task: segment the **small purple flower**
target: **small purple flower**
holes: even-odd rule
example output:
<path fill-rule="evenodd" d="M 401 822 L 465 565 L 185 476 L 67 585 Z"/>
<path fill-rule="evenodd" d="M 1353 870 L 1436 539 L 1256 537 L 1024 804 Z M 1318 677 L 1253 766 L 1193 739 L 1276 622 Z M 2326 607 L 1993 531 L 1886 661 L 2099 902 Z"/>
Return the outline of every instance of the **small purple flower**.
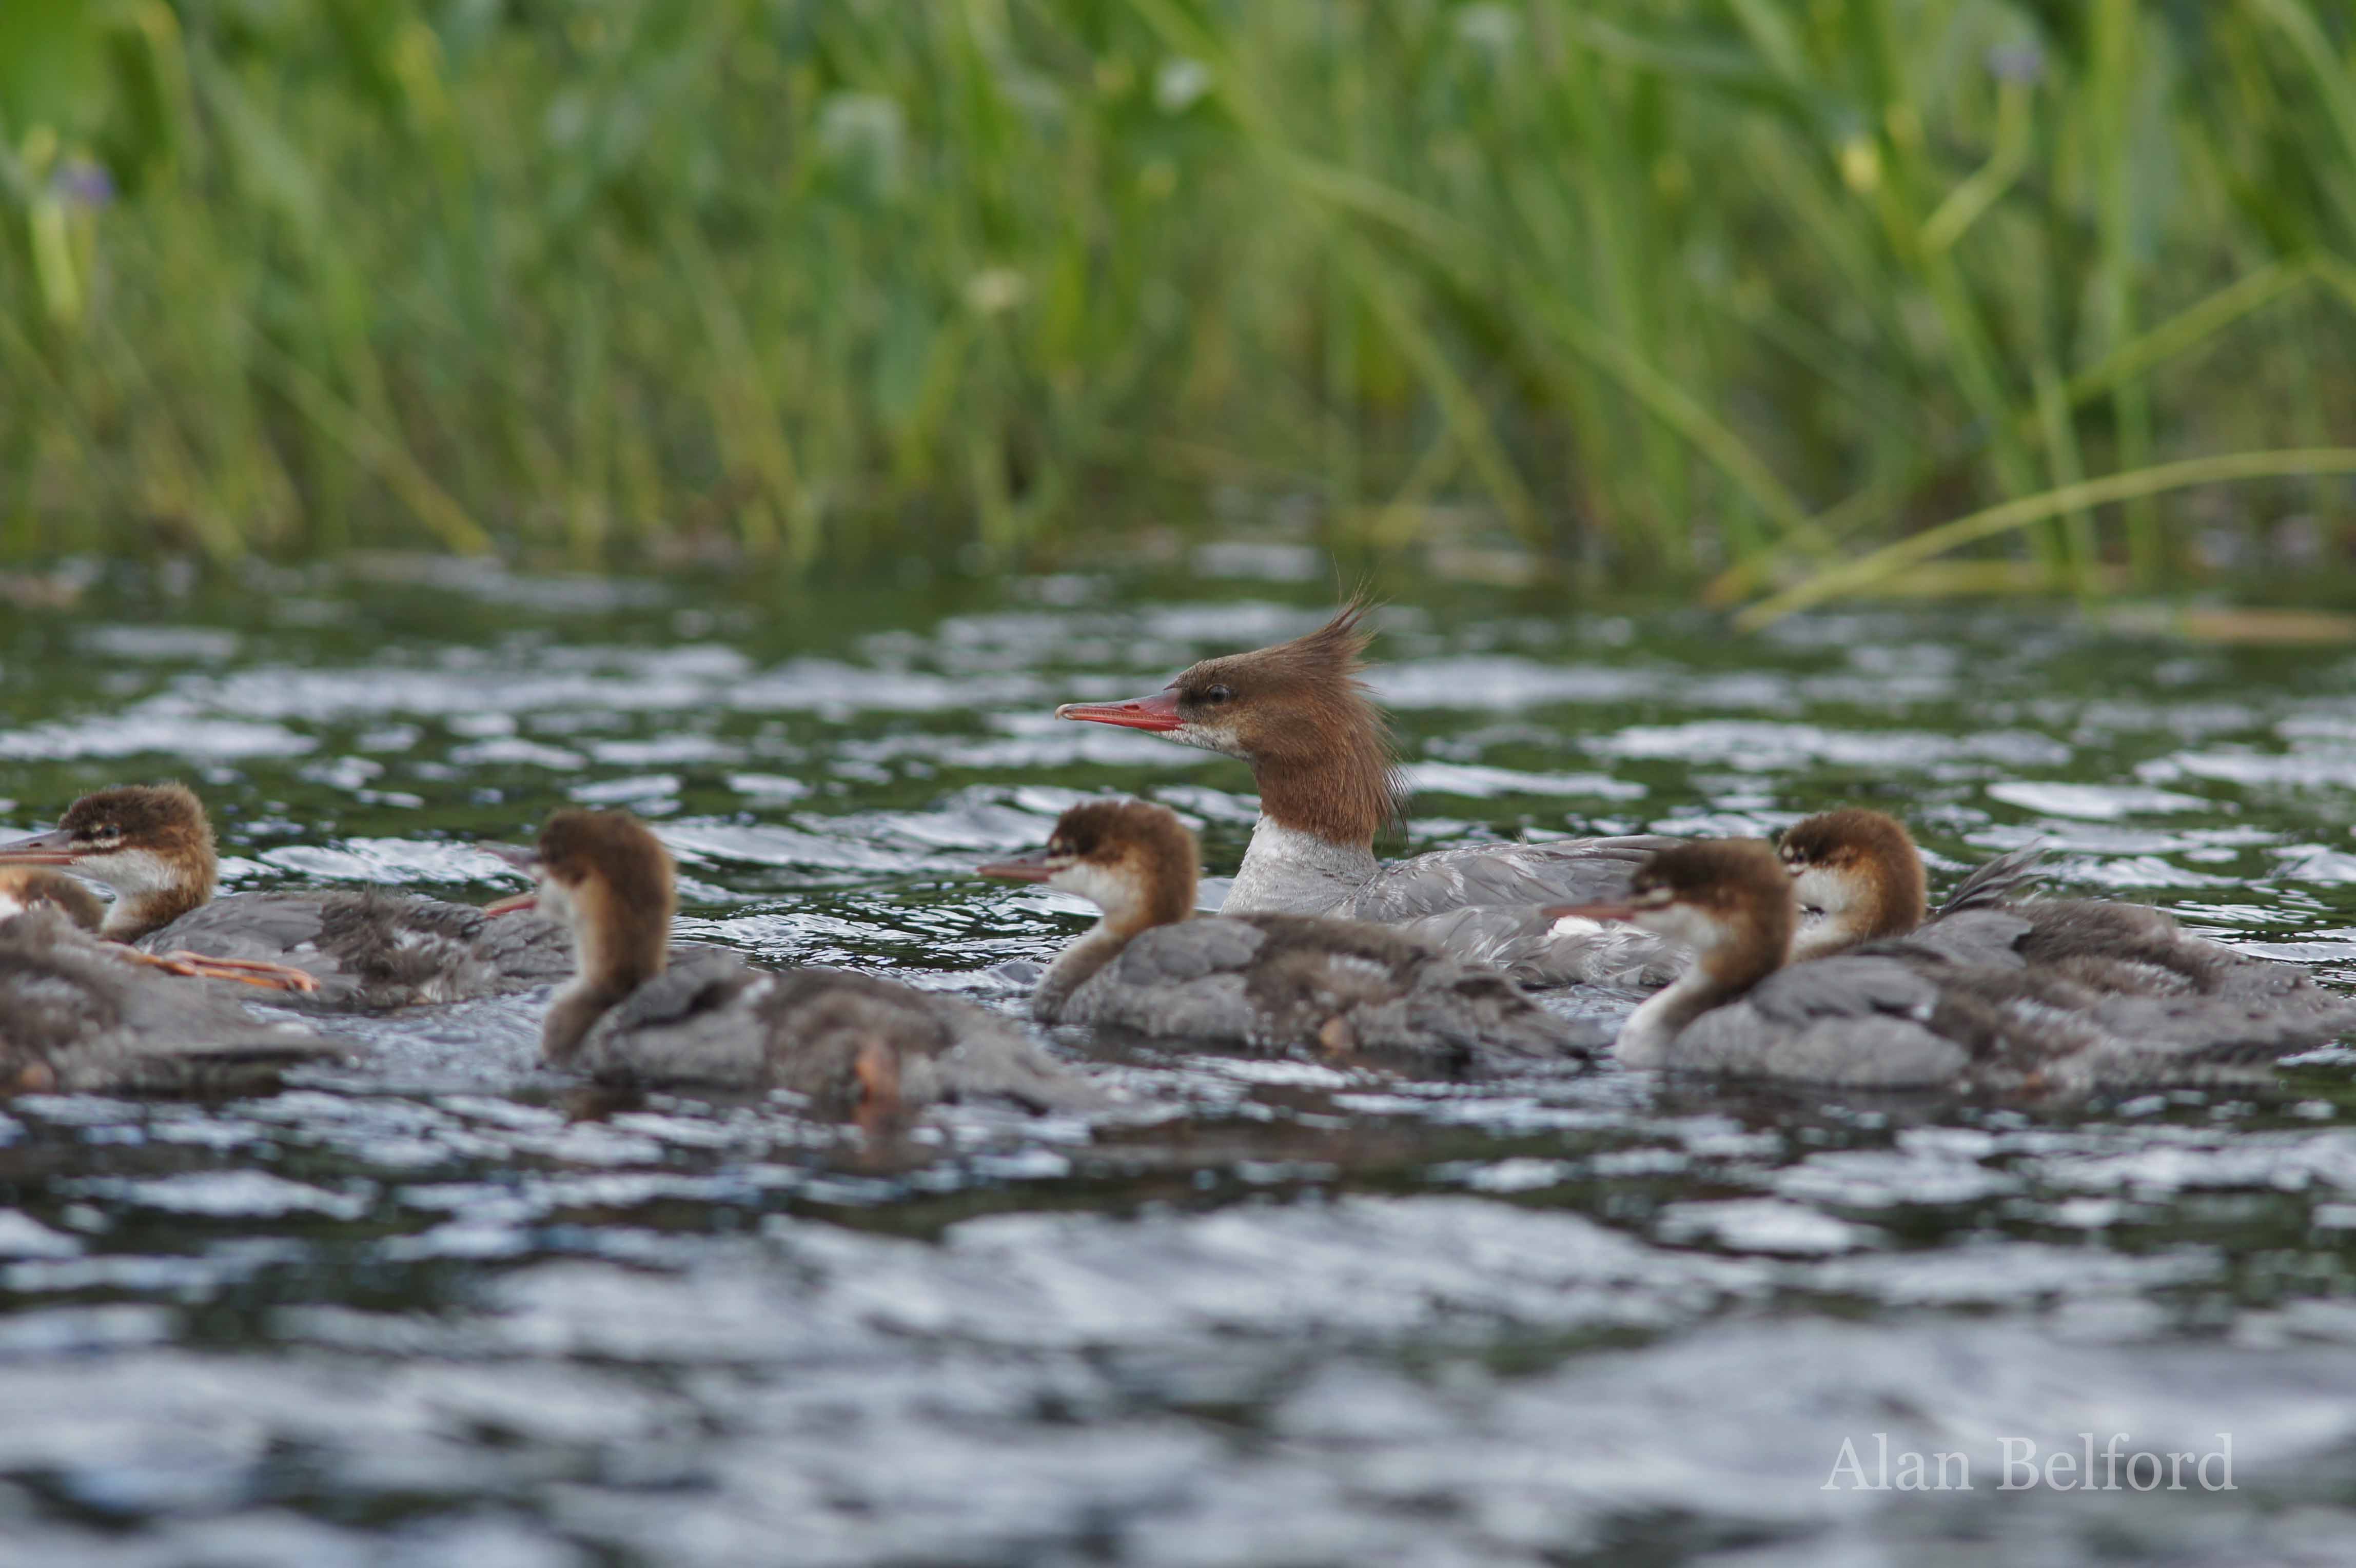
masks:
<path fill-rule="evenodd" d="M 91 160 L 75 158 L 61 163 L 52 175 L 49 184 L 53 193 L 64 200 L 90 208 L 105 207 L 114 200 L 117 191 L 110 173 L 103 166 Z"/>
<path fill-rule="evenodd" d="M 2043 77 L 2045 66 L 2042 52 L 2033 44 L 2019 44 L 1990 48 L 1986 58 L 1987 68 L 1998 81 L 2023 85 L 2034 84 Z"/>

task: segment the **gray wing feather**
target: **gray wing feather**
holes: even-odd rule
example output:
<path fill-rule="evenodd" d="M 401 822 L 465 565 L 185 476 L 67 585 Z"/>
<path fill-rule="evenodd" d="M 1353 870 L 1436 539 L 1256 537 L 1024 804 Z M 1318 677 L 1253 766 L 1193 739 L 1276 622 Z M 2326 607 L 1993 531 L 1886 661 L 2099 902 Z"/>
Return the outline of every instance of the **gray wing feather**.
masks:
<path fill-rule="evenodd" d="M 1496 971 L 1465 962 L 1393 927 L 1309 917 L 1266 914 L 1186 921 L 1141 932 L 1114 961 L 1079 987 L 1063 1011 L 1064 1021 L 1125 1028 L 1154 1038 L 1199 1040 L 1274 1051 L 1300 1047 L 1364 1050 L 1460 1068 L 1528 1059 L 1581 1059 L 1601 1041 L 1596 1026 L 1547 1014 Z"/>
<path fill-rule="evenodd" d="M 584 1040 L 576 1062 L 601 1080 L 638 1084 L 683 1084 L 748 1090 L 776 1084 L 796 1090 L 834 1114 L 853 1096 L 858 1050 L 871 1042 L 888 1046 L 898 1063 L 902 1101 L 912 1108 L 940 1100 L 1006 1099 L 1035 1111 L 1096 1109 L 1111 1103 L 1110 1097 L 1045 1054 L 1015 1021 L 962 998 L 944 996 L 856 972 L 822 968 L 771 972 L 752 970 L 732 952 L 712 948 L 681 949 L 668 970 L 608 1012 Z"/>
<path fill-rule="evenodd" d="M 1547 843 L 1470 845 L 1430 853 L 1387 867 L 1346 902 L 1329 912 L 1335 917 L 1388 923 L 1410 921 L 1463 906 L 1531 907 L 1614 899 L 1625 894 L 1630 877 L 1650 854 L 1683 841 L 1660 835 L 1630 835 Z"/>
<path fill-rule="evenodd" d="M 237 1090 L 268 1088 L 285 1068 L 339 1058 L 344 1048 L 291 1022 L 263 1022 L 231 998 L 211 994 L 198 983 L 132 964 L 111 944 L 91 940 L 45 915 L 22 915 L 0 923 L 0 1081 L 17 1079 L 27 1068 L 44 1069 L 61 1090 Z"/>
<path fill-rule="evenodd" d="M 562 979 L 573 969 L 571 940 L 554 921 L 533 915 L 487 916 L 474 907 L 379 889 L 358 891 L 240 894 L 210 901 L 138 941 L 142 950 L 160 953 L 183 949 L 209 957 L 281 963 L 303 970 L 319 983 L 316 992 L 283 996 L 283 1004 L 313 1011 L 378 1011 L 423 1003 L 452 1002 L 529 989 Z"/>
<path fill-rule="evenodd" d="M 1082 1075 L 1056 1061 L 1012 1018 L 964 998 L 922 993 L 927 1005 L 947 1023 L 958 1043 L 932 1062 L 935 1080 L 929 1098 L 962 1101 L 993 1099 L 1012 1101 L 1035 1112 L 1084 1112 L 1110 1107 L 1115 1097 Z"/>
<path fill-rule="evenodd" d="M 1467 906 L 1401 923 L 1403 931 L 1468 961 L 1495 968 L 1524 987 L 1543 989 L 1584 984 L 1654 989 L 1670 983 L 1690 960 L 1685 950 L 1659 935 L 1632 925 L 1583 920 L 1548 921 L 1537 907 Z"/>
<path fill-rule="evenodd" d="M 1909 1017 L 1870 1014 L 1770 1017 L 1740 1002 L 1710 1012 L 1685 1029 L 1668 1045 L 1661 1065 L 1673 1069 L 1867 1088 L 1911 1089 L 1954 1084 L 1970 1064 L 1965 1049 Z"/>
<path fill-rule="evenodd" d="M 1973 869 L 1954 888 L 1931 918 L 1934 920 L 1943 919 L 1969 909 L 1988 908 L 2008 901 L 2038 878 L 2044 848 L 2041 844 L 2032 844 L 2006 853 Z"/>

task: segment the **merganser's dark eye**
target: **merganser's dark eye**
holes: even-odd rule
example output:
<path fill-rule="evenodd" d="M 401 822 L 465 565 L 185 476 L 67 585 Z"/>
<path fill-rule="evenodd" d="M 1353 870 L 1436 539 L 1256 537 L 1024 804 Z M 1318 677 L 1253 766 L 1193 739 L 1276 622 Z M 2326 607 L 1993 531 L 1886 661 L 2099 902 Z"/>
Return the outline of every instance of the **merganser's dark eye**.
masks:
<path fill-rule="evenodd" d="M 1202 700 L 1209 703 L 1223 703 L 1232 699 L 1233 693 L 1229 687 L 1222 683 L 1211 685 L 1202 693 Z"/>

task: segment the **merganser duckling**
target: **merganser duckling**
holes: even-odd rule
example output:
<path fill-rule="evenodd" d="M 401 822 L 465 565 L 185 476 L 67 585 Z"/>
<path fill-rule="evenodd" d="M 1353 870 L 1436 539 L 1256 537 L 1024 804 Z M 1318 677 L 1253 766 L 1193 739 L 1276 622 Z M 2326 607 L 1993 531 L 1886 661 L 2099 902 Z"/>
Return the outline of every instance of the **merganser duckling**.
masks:
<path fill-rule="evenodd" d="M 217 859 L 213 830 L 200 800 L 182 785 L 111 787 L 74 800 L 53 830 L 0 845 L 0 865 L 65 866 L 110 886 L 115 894 L 97 933 L 145 953 L 164 955 L 211 978 L 280 985 L 290 992 L 286 1004 L 326 1011 L 378 1011 L 418 1004 L 460 1001 L 547 984 L 571 972 L 569 946 L 552 922 L 491 919 L 487 909 L 382 890 L 215 895 Z"/>
<path fill-rule="evenodd" d="M 980 875 L 1037 883 L 1078 895 L 1098 905 L 1103 918 L 1050 966 L 1033 995 L 1033 1015 L 1044 1023 L 1113 1026 L 1156 1038 L 1208 1041 L 1268 1051 L 1311 1046 L 1336 1055 L 1360 1051 L 1408 1057 L 1451 1069 L 1543 1059 L 1584 1059 L 1590 1054 L 1569 1022 L 1542 1010 L 1499 972 L 1465 961 L 1396 928 L 1365 922 L 1269 913 L 1195 917 L 1198 846 L 1192 832 L 1165 807 L 1132 800 L 1087 802 L 1064 811 L 1044 850 L 979 867 Z"/>
<path fill-rule="evenodd" d="M 268 1087 L 287 1067 L 335 1058 L 340 1047 L 289 1023 L 262 1023 L 226 998 L 166 979 L 157 969 L 186 973 L 177 962 L 91 938 L 103 908 L 85 887 L 59 873 L 37 868 L 0 868 L 0 1096 L 19 1092 L 161 1090 L 245 1091 Z"/>
<path fill-rule="evenodd" d="M 1792 876 L 1772 849 L 1753 840 L 1690 843 L 1655 855 L 1634 877 L 1625 905 L 1582 907 L 1587 918 L 1631 920 L 1682 941 L 1697 954 L 1691 971 L 1637 1009 L 1620 1036 L 1616 1052 L 1626 1065 L 1873 1088 L 1969 1090 L 2018 1094 L 2266 1079 L 2277 1058 L 2320 1046 L 2356 1026 L 2356 1005 L 2289 966 L 2240 955 L 2183 935 L 2158 910 L 2137 910 L 2147 950 L 2164 935 L 2174 962 L 2164 972 L 2119 958 L 2063 952 L 2032 963 L 2037 928 L 2003 908 L 1964 911 L 1922 929 L 1937 938 L 1878 941 L 1850 952 L 1785 966 L 1796 910 Z"/>
<path fill-rule="evenodd" d="M 994 1096 L 1039 1111 L 1097 1109 L 1107 1097 L 1046 1056 L 1014 1022 L 971 1002 L 837 968 L 756 971 L 723 949 L 694 948 L 672 957 L 669 938 L 676 900 L 673 862 L 656 836 L 627 811 L 566 809 L 551 815 L 533 851 L 487 845 L 532 875 L 536 891 L 509 904 L 531 899 L 571 932 L 576 950 L 575 978 L 554 998 L 543 1027 L 543 1054 L 549 1062 L 622 1087 L 692 1086 L 743 1090 L 781 1087 L 805 1095 L 819 1115 L 878 1126 L 936 1101 Z"/>
<path fill-rule="evenodd" d="M 1919 849 L 1904 826 L 1887 813 L 1852 806 L 1814 815 L 1786 828 L 1777 840 L 1778 854 L 1794 879 L 1799 914 L 1789 959 L 1798 962 L 1875 940 L 1908 936 L 1933 920 L 2003 903 L 2032 876 L 2042 849 L 2033 845 L 2009 852 L 1974 869 L 1934 913 L 1929 910 L 1926 873 Z"/>
<path fill-rule="evenodd" d="M 1368 606 L 1356 600 L 1313 633 L 1269 648 L 1199 661 L 1151 696 L 1115 703 L 1063 703 L 1057 717 L 1138 729 L 1238 758 L 1250 766 L 1260 792 L 1260 815 L 1222 913 L 1313 915 L 1404 925 L 1460 956 L 1500 968 L 1525 986 L 1601 983 L 1653 988 L 1671 979 L 1681 957 L 1642 930 L 1538 919 L 1539 906 L 1617 898 L 1644 855 L 1678 841 L 1652 834 L 1523 844 L 1480 844 L 1434 852 L 1385 866 L 1374 855 L 1375 837 L 1398 813 L 1405 791 L 1386 716 L 1359 678 L 1369 637 L 1361 623 Z"/>

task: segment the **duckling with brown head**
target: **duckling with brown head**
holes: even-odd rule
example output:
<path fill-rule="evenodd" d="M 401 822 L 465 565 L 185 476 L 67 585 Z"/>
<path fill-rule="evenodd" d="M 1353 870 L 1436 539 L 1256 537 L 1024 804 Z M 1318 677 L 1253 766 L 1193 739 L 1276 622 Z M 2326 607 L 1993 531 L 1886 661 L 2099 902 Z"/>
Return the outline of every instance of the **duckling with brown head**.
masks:
<path fill-rule="evenodd" d="M 1619 1038 L 1617 1055 L 1628 1065 L 1880 1089 L 1931 1089 L 2038 1096 L 2157 1084 L 2265 1080 L 2281 1056 L 2317 1047 L 2356 1026 L 2356 1006 L 2294 969 L 2185 937 L 2159 912 L 2099 904 L 2087 914 L 2046 923 L 2028 917 L 2038 908 L 1967 904 L 1901 938 L 1877 940 L 1832 956 L 1785 965 L 1795 911 L 1794 876 L 1763 843 L 1695 843 L 1658 855 L 1637 875 L 1624 904 L 1578 909 L 1590 918 L 1630 920 L 1678 938 L 1698 955 L 1692 971 L 1636 1011 Z M 2081 931 L 2103 937 L 2074 951 L 2068 945 Z"/>
<path fill-rule="evenodd" d="M 1043 851 L 979 867 L 984 875 L 1038 883 L 1086 897 L 1103 917 L 1055 961 L 1033 995 L 1033 1014 L 1044 1022 L 1101 1026 L 1151 1036 L 1273 1051 L 1306 1046 L 1334 1053 L 1363 1051 L 1450 1071 L 1584 1058 L 1588 1048 L 1580 1028 L 1537 1007 L 1501 973 L 1461 961 L 1392 927 L 1271 913 L 1194 918 L 1197 853 L 1194 836 L 1167 807 L 1124 800 L 1085 803 L 1065 811 Z"/>
<path fill-rule="evenodd" d="M 538 906 L 571 930 L 578 972 L 552 1004 L 542 1035 L 548 1062 L 620 1086 L 756 1090 L 777 1086 L 804 1095 L 819 1115 L 881 1126 L 937 1101 L 989 1097 L 1009 1100 L 1034 1110 L 1087 1110 L 1108 1103 L 1108 1097 L 1043 1053 L 1013 1022 L 970 1002 L 836 968 L 754 971 L 734 954 L 713 948 L 670 949 L 669 931 L 676 903 L 674 865 L 668 851 L 644 823 L 626 812 L 565 810 L 551 816 L 533 851 L 498 850 L 534 876 Z"/>
<path fill-rule="evenodd" d="M 215 897 L 217 858 L 212 824 L 197 795 L 178 784 L 117 786 L 82 796 L 70 805 L 54 829 L 0 845 L 0 865 L 69 867 L 109 886 L 115 894 L 99 934 L 176 962 L 184 972 L 285 990 L 289 1004 L 324 1011 L 380 1011 L 423 1003 L 452 1002 L 532 988 L 562 977 L 570 969 L 566 943 L 552 923 L 540 920 L 492 921 L 477 908 L 387 891 L 268 892 Z"/>

